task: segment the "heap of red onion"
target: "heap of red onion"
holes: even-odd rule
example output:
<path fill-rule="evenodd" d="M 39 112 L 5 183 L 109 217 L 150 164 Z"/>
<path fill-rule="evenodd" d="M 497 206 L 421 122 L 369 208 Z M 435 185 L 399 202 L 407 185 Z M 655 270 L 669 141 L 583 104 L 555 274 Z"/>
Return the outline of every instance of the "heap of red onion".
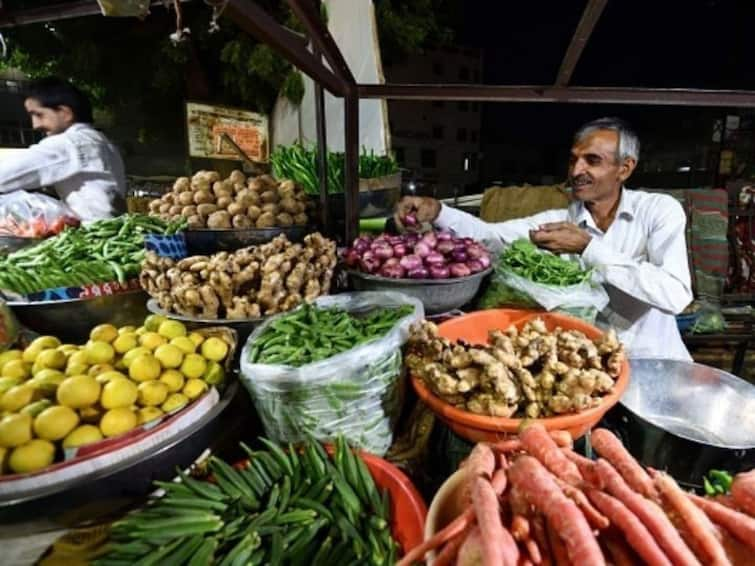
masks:
<path fill-rule="evenodd" d="M 483 271 L 489 267 L 491 262 L 488 250 L 480 243 L 470 238 L 456 238 L 449 232 L 442 231 L 436 232 L 429 231 L 421 235 L 416 233 L 407 233 L 400 235 L 383 234 L 377 237 L 362 236 L 353 241 L 353 245 L 344 252 L 343 257 L 347 266 L 369 274 L 390 278 L 435 279 L 460 278 Z"/>

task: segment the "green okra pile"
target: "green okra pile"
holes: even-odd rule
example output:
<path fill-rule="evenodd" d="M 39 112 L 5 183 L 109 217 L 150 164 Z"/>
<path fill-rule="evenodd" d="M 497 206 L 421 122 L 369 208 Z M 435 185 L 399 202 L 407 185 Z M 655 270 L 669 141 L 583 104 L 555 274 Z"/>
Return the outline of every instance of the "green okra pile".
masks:
<path fill-rule="evenodd" d="M 363 460 L 353 453 L 342 436 L 335 441 L 334 454 L 331 458 L 317 441 L 310 440 L 297 447 L 289 444 L 287 451 L 262 438 L 266 450 L 254 451 L 241 444 L 250 459 L 241 467 L 234 467 L 213 456 L 208 463 L 213 483 L 181 475 L 181 483 L 157 482 L 166 493 L 144 508 L 113 524 L 108 552 L 94 562 L 96 566 L 134 565 L 199 566 L 210 565 L 329 565 L 367 564 L 376 566 L 396 563 L 397 547 L 390 530 L 390 501 L 387 492 L 380 492 Z"/>
<path fill-rule="evenodd" d="M 25 295 L 47 289 L 113 281 L 123 282 L 138 275 L 145 255 L 144 234 L 173 234 L 182 228 L 185 221 L 167 223 L 159 219 L 137 214 L 128 214 L 116 218 L 97 221 L 75 228 L 67 228 L 61 233 L 34 246 L 20 250 L 0 259 L 0 288 Z"/>
<path fill-rule="evenodd" d="M 325 359 L 385 335 L 393 328 L 400 319 L 408 315 L 413 311 L 413 307 L 406 305 L 399 308 L 388 308 L 376 309 L 363 316 L 357 316 L 341 309 L 333 308 L 322 309 L 312 305 L 307 305 L 278 318 L 253 342 L 250 354 L 250 361 L 254 363 L 287 365 L 297 367 Z"/>

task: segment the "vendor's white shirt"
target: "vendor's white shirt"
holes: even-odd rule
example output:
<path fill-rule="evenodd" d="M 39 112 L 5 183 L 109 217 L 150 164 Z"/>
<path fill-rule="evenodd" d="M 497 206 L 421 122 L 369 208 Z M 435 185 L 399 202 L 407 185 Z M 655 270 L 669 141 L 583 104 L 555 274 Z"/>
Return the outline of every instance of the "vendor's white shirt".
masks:
<path fill-rule="evenodd" d="M 604 327 L 613 326 L 628 349 L 630 357 L 638 358 L 645 357 L 691 360 L 678 329 L 674 315 L 680 313 L 692 300 L 691 284 L 685 235 L 686 216 L 682 207 L 674 198 L 668 195 L 623 189 L 615 219 L 605 233 L 597 227 L 591 214 L 581 202 L 572 202 L 568 209 L 550 210 L 525 218 L 499 223 L 487 223 L 471 215 L 444 205 L 436 222 L 440 227 L 451 229 L 463 236 L 483 240 L 496 252 L 516 239 L 529 236 L 529 231 L 545 223 L 566 221 L 574 223 L 587 230 L 593 238 L 581 256 L 583 264 L 596 270 L 610 298 L 609 306 L 598 316 L 598 324 Z"/>
<path fill-rule="evenodd" d="M 76 123 L 61 133 L 46 137 L 38 143 L 0 163 L 0 193 L 9 192 L 21 189 L 32 189 L 47 186 L 53 186 L 60 199 L 65 202 L 82 221 L 90 221 L 114 216 L 122 212 L 126 188 L 123 162 L 117 149 L 99 132 L 89 124 Z"/>

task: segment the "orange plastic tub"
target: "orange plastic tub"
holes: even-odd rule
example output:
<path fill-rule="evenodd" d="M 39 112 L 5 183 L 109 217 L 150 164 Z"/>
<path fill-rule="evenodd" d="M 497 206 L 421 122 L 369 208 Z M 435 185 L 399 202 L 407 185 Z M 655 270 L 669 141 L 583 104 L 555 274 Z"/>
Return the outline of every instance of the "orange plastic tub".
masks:
<path fill-rule="evenodd" d="M 475 312 L 450 320 L 439 325 L 440 335 L 451 340 L 461 339 L 474 344 L 487 344 L 489 330 L 504 329 L 513 324 L 521 329 L 527 321 L 537 317 L 542 318 L 550 331 L 557 327 L 579 330 L 592 340 L 602 335 L 601 330 L 578 319 L 556 313 L 503 309 L 495 309 Z M 456 434 L 472 442 L 499 440 L 516 434 L 524 419 L 483 416 L 456 408 L 435 395 L 418 376 L 411 376 L 412 384 L 418 395 Z M 575 440 L 581 437 L 591 428 L 596 425 L 607 411 L 617 403 L 628 385 L 630 373 L 629 363 L 625 361 L 613 390 L 603 398 L 603 402 L 599 406 L 578 413 L 530 420 L 541 423 L 549 430 L 567 430 Z"/>
<path fill-rule="evenodd" d="M 388 490 L 391 500 L 392 531 L 394 538 L 401 546 L 403 554 L 424 541 L 424 526 L 427 510 L 424 500 L 407 476 L 398 468 L 389 462 L 374 455 L 362 452 L 360 455 L 365 462 L 377 486 L 382 490 Z"/>

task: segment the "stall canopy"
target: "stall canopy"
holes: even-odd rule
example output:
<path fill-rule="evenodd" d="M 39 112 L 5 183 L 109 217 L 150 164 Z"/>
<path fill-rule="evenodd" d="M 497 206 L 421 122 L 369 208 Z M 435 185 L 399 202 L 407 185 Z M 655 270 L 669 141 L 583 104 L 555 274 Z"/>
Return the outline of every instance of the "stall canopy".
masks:
<path fill-rule="evenodd" d="M 307 40 L 281 25 L 253 0 L 228 0 L 224 15 L 232 19 L 239 27 L 265 42 L 331 94 L 344 100 L 344 124 L 346 215 L 346 238 L 350 239 L 357 234 L 358 218 L 359 99 L 466 100 L 500 102 L 598 103 L 735 107 L 755 107 L 755 90 L 721 90 L 677 88 L 631 88 L 571 86 L 571 81 L 586 45 L 600 21 L 609 0 L 588 0 L 568 45 L 561 57 L 561 63 L 551 83 L 536 85 L 431 84 L 358 84 L 329 30 L 322 22 L 317 0 L 285 0 L 307 30 Z M 78 0 L 65 2 L 55 2 L 35 8 L 5 9 L 0 12 L 0 28 L 31 23 L 101 13 L 96 0 Z M 322 91 L 315 93 L 318 140 L 321 156 L 321 204 L 326 204 L 324 110 Z M 626 41 L 642 41 L 641 30 L 632 30 L 623 35 Z M 468 2 L 467 9 L 478 9 Z M 161 0 L 152 5 L 164 5 Z"/>

